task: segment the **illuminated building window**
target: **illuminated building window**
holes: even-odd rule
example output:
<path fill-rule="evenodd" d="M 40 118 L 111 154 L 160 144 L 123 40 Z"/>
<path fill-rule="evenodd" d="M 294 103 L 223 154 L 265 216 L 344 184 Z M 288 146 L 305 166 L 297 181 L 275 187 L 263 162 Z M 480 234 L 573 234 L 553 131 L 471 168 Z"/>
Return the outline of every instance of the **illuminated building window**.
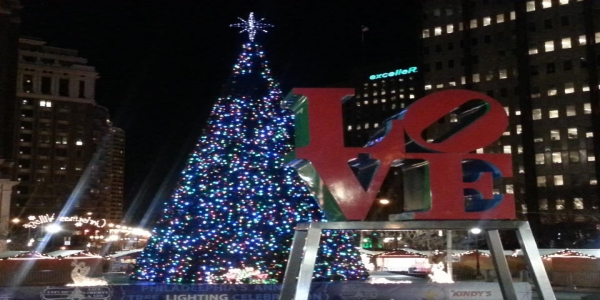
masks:
<path fill-rule="evenodd" d="M 586 138 L 593 138 L 594 134 L 593 136 L 593 132 L 586 132 Z"/>
<path fill-rule="evenodd" d="M 448 24 L 446 27 L 446 32 L 449 33 L 453 33 L 454 31 L 454 25 L 452 24 Z"/>
<path fill-rule="evenodd" d="M 578 39 L 579 45 L 581 46 L 586 45 L 586 36 L 584 35 L 580 35 Z"/>
<path fill-rule="evenodd" d="M 363 129 L 362 128 L 360 124 L 358 125 L 357 125 L 356 129 L 359 130 Z"/>
<path fill-rule="evenodd" d="M 534 142 L 539 143 L 544 141 L 543 137 L 534 137 Z"/>
<path fill-rule="evenodd" d="M 600 43 L 600 32 L 596 32 L 595 35 L 595 43 Z"/>
<path fill-rule="evenodd" d="M 477 19 L 474 19 L 470 21 L 470 26 L 468 27 L 472 29 L 477 28 Z"/>
<path fill-rule="evenodd" d="M 40 106 L 43 107 L 52 107 L 52 103 L 51 101 L 41 100 L 40 102 Z"/>
<path fill-rule="evenodd" d="M 464 84 L 462 85 L 466 84 L 466 80 L 465 76 L 461 76 L 461 84 Z"/>
<path fill-rule="evenodd" d="M 572 47 L 571 44 L 571 38 L 563 38 L 561 41 L 562 50 L 563 49 L 568 49 Z"/>
<path fill-rule="evenodd" d="M 507 184 L 506 187 L 506 194 L 514 194 L 514 186 L 511 184 Z"/>
<path fill-rule="evenodd" d="M 544 45 L 545 52 L 550 52 L 554 51 L 554 41 L 546 41 Z"/>
<path fill-rule="evenodd" d="M 356 106 L 360 107 L 361 106 L 360 102 L 357 101 L 356 104 Z"/>
<path fill-rule="evenodd" d="M 522 154 L 523 152 L 523 147 L 522 146 L 518 146 L 517 148 L 517 152 L 518 154 Z"/>
<path fill-rule="evenodd" d="M 574 209 L 579 210 L 580 210 L 584 209 L 584 205 L 583 198 L 574 198 L 573 201 L 573 205 Z"/>
<path fill-rule="evenodd" d="M 522 133 L 522 125 L 516 125 L 516 134 L 518 135 Z"/>
<path fill-rule="evenodd" d="M 434 35 L 437 36 L 441 35 L 442 33 L 442 28 L 440 27 L 435 27 L 434 30 Z"/>
<path fill-rule="evenodd" d="M 588 153 L 587 157 L 587 161 L 591 162 L 595 161 L 595 156 L 594 154 L 590 154 Z"/>
<path fill-rule="evenodd" d="M 511 11 L 510 14 L 510 20 L 514 20 L 516 19 L 516 15 L 515 11 Z"/>
<path fill-rule="evenodd" d="M 504 22 L 504 14 L 498 14 L 496 17 L 496 23 L 499 24 Z"/>
<path fill-rule="evenodd" d="M 476 150 L 476 153 L 480 154 L 484 153 L 484 149 L 482 148 L 480 148 Z"/>
<path fill-rule="evenodd" d="M 564 210 L 565 208 L 565 200 L 563 199 L 557 199 L 556 202 L 556 210 Z"/>
<path fill-rule="evenodd" d="M 438 89 L 445 87 L 444 86 L 444 84 L 437 84 L 436 87 Z"/>
<path fill-rule="evenodd" d="M 478 74 L 473 74 L 472 77 L 472 81 L 475 83 L 480 82 L 480 74 L 476 73 Z"/>
<path fill-rule="evenodd" d="M 539 209 L 542 210 L 548 210 L 548 203 L 547 199 L 539 199 Z"/>
<path fill-rule="evenodd" d="M 526 11 L 528 12 L 535 11 L 535 1 L 527 1 L 526 4 Z"/>
<path fill-rule="evenodd" d="M 591 107 L 590 103 L 585 103 L 583 104 L 584 114 L 591 114 Z"/>
<path fill-rule="evenodd" d="M 456 82 L 455 81 L 451 81 L 450 83 L 449 81 L 449 86 L 451 86 L 455 87 L 456 86 Z"/>
<path fill-rule="evenodd" d="M 491 25 L 491 17 L 487 16 L 489 17 L 484 17 L 483 20 L 483 26 L 487 26 Z"/>
<path fill-rule="evenodd" d="M 568 4 L 569 2 L 569 0 L 559 0 L 559 4 L 562 5 Z"/>
<path fill-rule="evenodd" d="M 503 153 L 506 154 L 510 154 L 511 152 L 511 147 L 510 145 L 507 145 L 503 146 Z"/>
<path fill-rule="evenodd" d="M 545 157 L 543 153 L 536 153 L 535 156 L 535 161 L 536 165 L 544 165 L 545 163 Z"/>
<path fill-rule="evenodd" d="M 363 104 L 368 105 L 369 103 L 369 101 L 368 100 L 364 100 L 363 103 Z"/>
<path fill-rule="evenodd" d="M 516 110 L 515 113 L 515 115 L 521 115 L 521 111 L 520 110 Z"/>
<path fill-rule="evenodd" d="M 464 26 L 462 22 L 460 22 L 458 23 L 459 31 L 462 31 L 464 28 Z"/>
<path fill-rule="evenodd" d="M 564 89 L 565 94 L 567 94 L 574 93 L 575 89 L 574 88 L 574 84 L 571 82 L 567 82 L 569 83 L 565 83 L 565 91 Z"/>
<path fill-rule="evenodd" d="M 499 79 L 506 79 L 507 77 L 507 69 L 503 69 L 499 70 Z"/>
<path fill-rule="evenodd" d="M 536 48 L 530 48 L 528 52 L 529 55 L 538 54 L 538 49 Z"/>
<path fill-rule="evenodd" d="M 409 97 L 409 99 L 414 99 L 415 97 L 415 95 L 414 94 L 410 94 Z"/>
<path fill-rule="evenodd" d="M 589 89 L 589 85 L 585 84 L 587 85 L 583 85 L 582 88 L 582 92 L 589 92 L 590 88 Z"/>
<path fill-rule="evenodd" d="M 564 185 L 563 176 L 564 175 L 554 175 L 553 177 L 554 181 L 554 185 L 557 186 L 562 186 Z"/>
<path fill-rule="evenodd" d="M 519 169 L 518 173 L 523 174 L 524 172 L 524 166 L 523 165 L 519 165 L 518 171 Z"/>
<path fill-rule="evenodd" d="M 568 128 L 567 133 L 568 131 L 568 139 L 577 139 L 578 137 L 578 132 L 577 128 Z"/>
<path fill-rule="evenodd" d="M 562 159 L 561 152 L 552 152 L 551 156 L 552 158 L 552 163 L 562 163 Z"/>
<path fill-rule="evenodd" d="M 541 109 L 533 109 L 532 112 L 532 119 L 534 120 L 538 120 L 542 119 L 542 113 Z"/>
<path fill-rule="evenodd" d="M 549 110 L 549 118 L 557 118 L 559 117 L 559 113 L 558 110 Z"/>
<path fill-rule="evenodd" d="M 550 136 L 551 140 L 556 141 L 560 140 L 560 134 L 559 130 L 550 130 Z"/>
<path fill-rule="evenodd" d="M 352 131 L 352 125 L 348 125 L 347 127 L 347 131 Z"/>
<path fill-rule="evenodd" d="M 369 129 L 370 125 L 369 123 L 365 123 L 364 127 L 365 129 Z"/>
<path fill-rule="evenodd" d="M 374 123 L 374 128 L 378 128 L 379 126 L 379 124 L 378 123 Z"/>
<path fill-rule="evenodd" d="M 79 138 L 76 142 L 77 147 L 78 146 L 82 146 L 83 145 L 83 141 L 80 139 Z"/>
<path fill-rule="evenodd" d="M 548 8 L 552 7 L 552 0 L 543 0 L 542 3 L 542 8 Z"/>
<path fill-rule="evenodd" d="M 422 32 L 422 38 L 428 38 L 430 37 L 430 33 L 429 29 L 424 29 Z"/>
<path fill-rule="evenodd" d="M 493 80 L 494 74 L 493 75 L 492 71 L 489 71 L 486 75 L 485 79 L 487 80 L 485 81 L 489 81 Z"/>
<path fill-rule="evenodd" d="M 537 176 L 537 186 L 540 187 L 546 187 L 546 177 L 544 176 Z"/>
<path fill-rule="evenodd" d="M 591 178 L 589 182 L 590 185 L 597 185 L 597 181 L 596 178 Z"/>
<path fill-rule="evenodd" d="M 510 136 L 510 131 L 505 131 L 504 133 L 503 131 L 503 136 Z"/>
<path fill-rule="evenodd" d="M 509 107 L 503 107 L 507 115 L 510 116 L 510 111 Z"/>
<path fill-rule="evenodd" d="M 576 116 L 576 109 L 574 105 L 568 105 L 570 106 L 566 106 L 566 116 Z"/>

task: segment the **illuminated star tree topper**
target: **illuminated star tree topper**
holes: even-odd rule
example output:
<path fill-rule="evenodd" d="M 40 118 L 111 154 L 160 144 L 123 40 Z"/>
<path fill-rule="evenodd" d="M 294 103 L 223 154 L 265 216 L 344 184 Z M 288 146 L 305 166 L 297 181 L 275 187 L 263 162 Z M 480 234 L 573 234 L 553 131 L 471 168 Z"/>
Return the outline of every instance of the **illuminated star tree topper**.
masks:
<path fill-rule="evenodd" d="M 268 31 L 263 28 L 273 27 L 273 25 L 265 23 L 260 23 L 265 19 L 263 18 L 259 20 L 255 20 L 253 11 L 249 14 L 248 21 L 241 18 L 237 18 L 243 22 L 240 23 L 230 24 L 230 27 L 238 27 L 243 29 L 239 33 L 248 32 L 248 36 L 250 41 L 254 41 L 254 38 L 256 34 L 257 30 L 259 30 L 266 33 Z"/>

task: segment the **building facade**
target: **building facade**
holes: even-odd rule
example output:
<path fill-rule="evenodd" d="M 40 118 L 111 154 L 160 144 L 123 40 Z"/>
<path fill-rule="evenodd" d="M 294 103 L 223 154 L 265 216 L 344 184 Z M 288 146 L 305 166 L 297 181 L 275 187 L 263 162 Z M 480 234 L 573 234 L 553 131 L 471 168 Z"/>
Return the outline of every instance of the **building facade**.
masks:
<path fill-rule="evenodd" d="M 600 223 L 597 177 L 600 164 L 595 158 L 600 156 L 600 127 L 598 81 L 598 60 L 600 37 L 600 2 L 591 0 L 555 0 L 515 1 L 493 0 L 478 1 L 456 0 L 430 0 L 421 2 L 423 17 L 421 39 L 424 94 L 451 88 L 462 88 L 478 91 L 493 97 L 503 104 L 510 119 L 509 127 L 497 144 L 476 151 L 480 153 L 504 153 L 513 155 L 514 178 L 499 183 L 495 188 L 499 193 L 515 193 L 519 218 L 529 220 L 541 246 L 548 247 L 583 245 L 599 235 Z M 460 122 L 461 111 L 456 111 L 454 122 Z"/>
<path fill-rule="evenodd" d="M 19 183 L 14 189 L 11 205 L 11 217 L 19 220 L 24 225 L 36 220 L 41 220 L 40 216 L 57 216 L 61 213 L 67 216 L 84 216 L 118 225 L 122 219 L 124 151 L 124 132 L 110 123 L 108 110 L 94 102 L 95 82 L 99 75 L 93 66 L 87 65 L 87 60 L 78 56 L 78 51 L 48 46 L 44 41 L 22 37 L 19 44 L 16 101 L 14 113 L 17 118 L 12 140 L 14 161 L 13 176 Z"/>

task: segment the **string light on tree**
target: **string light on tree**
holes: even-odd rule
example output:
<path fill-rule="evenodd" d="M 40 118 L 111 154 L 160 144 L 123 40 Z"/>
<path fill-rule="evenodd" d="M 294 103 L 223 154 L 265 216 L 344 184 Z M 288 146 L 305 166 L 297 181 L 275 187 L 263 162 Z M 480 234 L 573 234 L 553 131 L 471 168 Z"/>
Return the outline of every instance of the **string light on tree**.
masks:
<path fill-rule="evenodd" d="M 255 21 L 252 12 L 248 21 L 244 21 L 243 32 L 247 31 L 249 42 L 244 43 L 232 69 L 232 75 L 214 106 L 203 134 L 189 157 L 172 196 L 165 202 L 161 216 L 145 249 L 141 254 L 133 278 L 140 280 L 173 283 L 274 283 L 281 282 L 289 254 L 295 225 L 300 222 L 326 221 L 317 201 L 294 170 L 284 165 L 284 155 L 292 151 L 291 138 L 293 115 L 280 108 L 281 91 L 278 84 L 273 78 L 261 46 L 253 41 L 255 33 L 268 25 Z M 353 247 L 351 233 L 330 231 L 323 234 L 321 247 L 314 273 L 315 281 L 363 279 L 367 276 L 358 253 Z"/>

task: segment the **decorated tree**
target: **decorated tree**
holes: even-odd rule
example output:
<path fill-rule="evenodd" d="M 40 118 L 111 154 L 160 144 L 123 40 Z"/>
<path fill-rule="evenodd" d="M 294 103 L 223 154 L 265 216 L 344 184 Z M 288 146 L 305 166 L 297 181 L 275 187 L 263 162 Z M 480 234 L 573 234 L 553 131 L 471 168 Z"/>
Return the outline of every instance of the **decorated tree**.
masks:
<path fill-rule="evenodd" d="M 290 129 L 293 123 L 293 116 L 280 108 L 281 91 L 272 76 L 261 46 L 253 40 L 256 32 L 270 26 L 254 19 L 252 12 L 248 19 L 233 25 L 249 33 L 249 41 L 243 44 L 231 77 L 213 108 L 207 127 L 189 158 L 178 185 L 170 199 L 164 204 L 164 208 L 147 246 L 141 255 L 133 275 L 135 279 L 161 282 L 240 283 L 272 283 L 281 282 L 290 250 L 295 225 L 301 222 L 326 221 L 315 199 L 293 169 L 285 166 L 283 156 L 292 150 Z M 366 274 L 349 232 L 324 232 L 314 275 L 316 281 L 364 279 Z"/>

